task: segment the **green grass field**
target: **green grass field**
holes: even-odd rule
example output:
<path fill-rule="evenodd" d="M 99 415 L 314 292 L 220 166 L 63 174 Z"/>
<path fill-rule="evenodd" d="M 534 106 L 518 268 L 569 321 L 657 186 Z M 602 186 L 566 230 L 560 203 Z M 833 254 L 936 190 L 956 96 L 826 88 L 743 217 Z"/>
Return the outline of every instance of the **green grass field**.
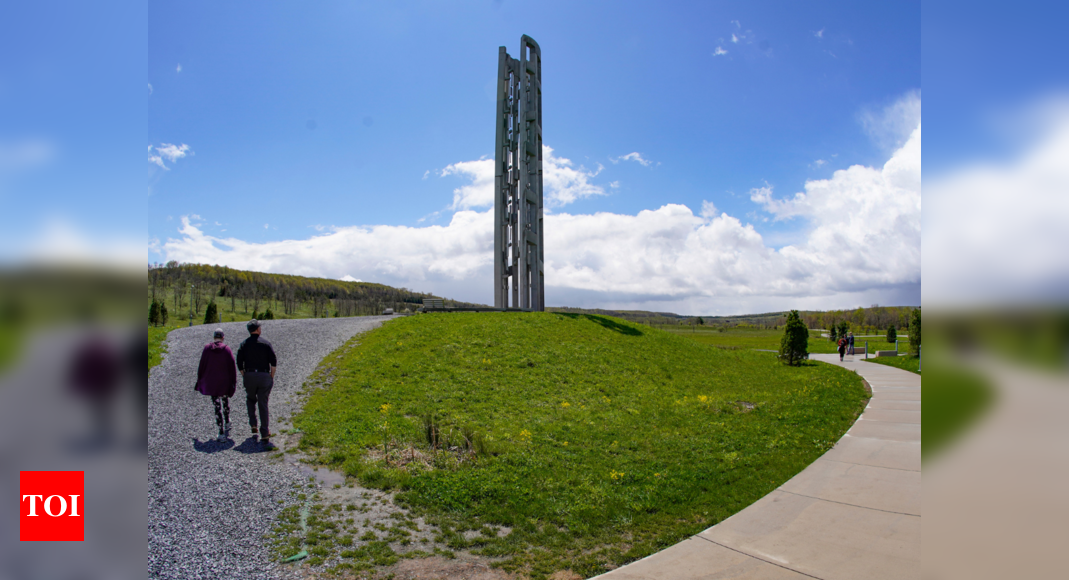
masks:
<path fill-rule="evenodd" d="M 667 331 L 690 338 L 702 343 L 723 348 L 732 348 L 778 350 L 783 334 L 783 330 L 752 329 L 748 328 L 738 329 L 711 330 L 667 327 Z M 819 337 L 816 331 L 810 331 L 808 347 L 810 353 L 837 353 L 836 344 L 825 338 Z M 878 350 L 894 350 L 895 344 L 884 341 L 884 337 L 856 337 L 855 348 L 864 346 L 867 340 L 871 352 Z"/>
<path fill-rule="evenodd" d="M 366 485 L 399 490 L 397 501 L 440 526 L 440 540 L 452 548 L 500 558 L 499 565 L 540 579 L 565 568 L 587 577 L 656 552 L 728 517 L 776 488 L 830 448 L 851 425 L 868 400 L 858 375 L 820 362 L 787 368 L 770 353 L 717 349 L 684 337 L 609 317 L 545 313 L 455 313 L 423 315 L 394 320 L 350 343 L 324 360 L 309 384 L 330 382 L 330 387 L 314 388 L 293 424 L 304 432 L 301 445 L 322 463 L 334 465 Z M 498 533 L 498 525 L 512 529 L 507 535 Z"/>
<path fill-rule="evenodd" d="M 912 356 L 902 356 L 898 357 L 871 357 L 866 360 L 869 362 L 891 366 L 912 372 L 916 374 L 920 374 L 920 358 Z"/>

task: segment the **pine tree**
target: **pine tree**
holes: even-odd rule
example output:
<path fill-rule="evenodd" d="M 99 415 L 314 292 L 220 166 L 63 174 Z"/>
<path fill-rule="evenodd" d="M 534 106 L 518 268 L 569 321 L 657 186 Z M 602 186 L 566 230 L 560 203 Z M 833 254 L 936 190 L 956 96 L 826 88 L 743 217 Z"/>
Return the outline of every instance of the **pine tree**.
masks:
<path fill-rule="evenodd" d="M 792 310 L 788 315 L 779 355 L 780 360 L 790 366 L 800 366 L 802 361 L 808 358 L 808 329 L 801 319 L 797 310 Z"/>
<path fill-rule="evenodd" d="M 160 316 L 160 312 L 159 303 L 155 300 L 153 300 L 149 308 L 148 319 L 149 324 L 151 324 L 155 326 L 159 326 Z"/>
<path fill-rule="evenodd" d="M 920 351 L 921 343 L 921 308 L 919 307 L 912 311 L 909 328 L 909 333 L 910 353 L 914 356 L 918 356 Z"/>
<path fill-rule="evenodd" d="M 886 340 L 889 343 L 894 343 L 897 339 L 897 335 L 896 328 L 894 324 L 893 324 L 888 327 L 887 331 Z"/>
<path fill-rule="evenodd" d="M 161 301 L 159 311 L 159 324 L 166 326 L 168 321 L 169 315 L 167 307 L 165 302 Z"/>
<path fill-rule="evenodd" d="M 204 320 L 204 324 L 207 325 L 213 324 L 219 321 L 217 306 L 214 299 L 206 306 Z"/>

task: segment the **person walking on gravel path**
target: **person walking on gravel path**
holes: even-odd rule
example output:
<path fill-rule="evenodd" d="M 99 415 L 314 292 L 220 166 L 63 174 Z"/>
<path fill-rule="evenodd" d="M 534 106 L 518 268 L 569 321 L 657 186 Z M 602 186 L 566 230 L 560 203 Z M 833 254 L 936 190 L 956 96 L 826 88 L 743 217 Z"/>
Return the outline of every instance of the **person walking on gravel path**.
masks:
<path fill-rule="evenodd" d="M 237 355 L 237 368 L 241 372 L 247 396 L 247 409 L 253 438 L 257 435 L 257 409 L 259 412 L 259 435 L 265 446 L 272 447 L 270 440 L 268 402 L 277 365 L 276 355 L 270 342 L 261 337 L 261 323 L 254 319 L 246 324 L 250 336 L 239 347 Z"/>
<path fill-rule="evenodd" d="M 215 412 L 216 422 L 219 429 L 218 440 L 225 441 L 230 428 L 229 413 L 229 398 L 235 394 L 236 389 L 237 375 L 234 356 L 230 348 L 223 343 L 224 333 L 222 329 L 218 328 L 214 331 L 213 341 L 204 346 L 200 360 L 195 391 L 211 397 Z"/>

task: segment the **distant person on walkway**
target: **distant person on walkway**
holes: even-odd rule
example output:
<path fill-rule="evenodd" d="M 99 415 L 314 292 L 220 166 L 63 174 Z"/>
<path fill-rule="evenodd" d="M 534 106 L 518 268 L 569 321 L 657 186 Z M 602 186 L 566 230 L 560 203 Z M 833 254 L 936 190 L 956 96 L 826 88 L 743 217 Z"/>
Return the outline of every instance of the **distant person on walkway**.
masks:
<path fill-rule="evenodd" d="M 257 436 L 257 408 L 259 411 L 259 433 L 261 440 L 267 448 L 273 447 L 270 441 L 268 402 L 277 365 L 276 355 L 270 342 L 261 337 L 261 326 L 259 321 L 253 319 L 246 324 L 250 335 L 239 347 L 237 355 L 237 368 L 242 374 L 244 386 L 247 394 L 247 409 L 253 437 Z"/>
<path fill-rule="evenodd" d="M 843 337 L 839 339 L 837 344 L 838 350 L 840 357 L 840 361 L 842 361 L 847 348 L 848 342 L 847 337 Z"/>
<path fill-rule="evenodd" d="M 199 364 L 196 391 L 211 397 L 219 430 L 218 441 L 225 441 L 230 428 L 229 413 L 229 398 L 235 394 L 236 389 L 237 375 L 234 356 L 230 348 L 224 344 L 224 331 L 218 327 L 214 332 L 212 341 L 204 346 Z"/>
<path fill-rule="evenodd" d="M 111 444 L 113 423 L 111 413 L 111 404 L 121 376 L 122 362 L 120 353 L 112 343 L 111 339 L 98 329 L 93 329 L 75 349 L 68 371 L 68 383 L 75 393 L 83 397 L 89 405 L 93 423 L 93 432 L 86 442 L 86 448 L 102 448 Z"/>
<path fill-rule="evenodd" d="M 848 332 L 848 354 L 852 356 L 854 355 L 854 336 L 852 332 Z"/>

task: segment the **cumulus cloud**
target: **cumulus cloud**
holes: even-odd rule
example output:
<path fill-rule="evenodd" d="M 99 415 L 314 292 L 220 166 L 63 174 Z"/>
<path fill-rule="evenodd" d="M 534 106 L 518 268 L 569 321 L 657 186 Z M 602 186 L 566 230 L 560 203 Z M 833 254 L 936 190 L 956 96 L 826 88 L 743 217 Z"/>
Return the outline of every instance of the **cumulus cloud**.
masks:
<path fill-rule="evenodd" d="M 458 175 L 471 181 L 471 182 L 454 190 L 451 209 L 468 209 L 488 206 L 494 204 L 494 179 L 495 175 L 494 159 L 484 159 L 454 163 L 446 167 L 440 172 L 440 176 Z"/>
<path fill-rule="evenodd" d="M 168 143 L 163 143 L 158 146 L 148 145 L 148 162 L 156 165 L 165 170 L 171 169 L 166 165 L 165 160 L 173 164 L 178 160 L 194 154 L 188 145 L 184 144 L 176 145 Z"/>
<path fill-rule="evenodd" d="M 892 103 L 879 109 L 867 108 L 859 112 L 859 121 L 865 131 L 875 143 L 888 150 L 898 149 L 910 136 L 921 120 L 921 98 L 920 91 L 916 90 L 907 92 Z"/>
<path fill-rule="evenodd" d="M 824 27 L 814 33 L 814 37 L 822 39 L 825 31 Z"/>
<path fill-rule="evenodd" d="M 720 56 L 728 54 L 728 51 L 724 49 L 720 46 L 717 46 L 713 54 L 713 56 Z"/>
<path fill-rule="evenodd" d="M 642 165 L 647 167 L 651 165 L 652 161 L 643 158 L 641 154 L 637 152 L 633 152 L 616 158 L 610 158 L 610 161 L 615 164 L 619 163 L 619 161 L 624 160 L 634 161 Z"/>
<path fill-rule="evenodd" d="M 1069 302 L 1069 258 L 1065 252 L 1069 239 L 1069 162 L 1069 96 L 1063 96 L 1060 101 L 1045 101 L 1025 107 L 1018 124 L 1039 121 L 1044 130 L 1030 137 L 1014 155 L 999 159 L 974 160 L 927 179 L 924 233 L 924 302 L 943 307 Z"/>
<path fill-rule="evenodd" d="M 782 198 L 768 185 L 749 192 L 758 213 L 777 221 L 797 220 L 804 229 L 797 242 L 775 250 L 754 226 L 717 209 L 714 203 L 705 200 L 697 215 L 685 205 L 669 204 L 630 215 L 605 212 L 590 214 L 549 213 L 545 217 L 547 302 L 560 305 L 623 307 L 694 313 L 732 313 L 791 308 L 834 308 L 874 303 L 907 304 L 919 302 L 921 273 L 921 130 L 918 124 L 905 142 L 882 167 L 855 166 L 835 171 L 829 179 L 807 181 L 803 191 Z M 338 227 L 309 239 L 257 243 L 209 235 L 186 216 L 177 236 L 161 245 L 167 258 L 187 262 L 216 263 L 244 269 L 334 278 L 358 274 L 361 279 L 435 292 L 465 300 L 490 303 L 493 212 L 468 209 L 492 205 L 492 161 L 482 160 L 454 164 L 442 172 L 466 178 L 470 183 L 453 192 L 457 210 L 447 225 Z M 581 196 L 595 173 L 577 167 L 546 149 L 546 186 L 556 203 Z"/>
<path fill-rule="evenodd" d="M 544 205 L 548 208 L 560 207 L 590 196 L 605 195 L 604 187 L 593 184 L 590 180 L 597 176 L 602 166 L 592 172 L 581 166 L 577 166 L 569 159 L 555 155 L 551 147 L 543 145 L 543 185 Z M 453 202 L 449 209 L 457 210 L 490 207 L 494 201 L 494 159 L 481 159 L 480 160 L 459 162 L 449 165 L 440 172 L 441 176 L 455 175 L 468 179 L 469 183 L 453 190 Z"/>

